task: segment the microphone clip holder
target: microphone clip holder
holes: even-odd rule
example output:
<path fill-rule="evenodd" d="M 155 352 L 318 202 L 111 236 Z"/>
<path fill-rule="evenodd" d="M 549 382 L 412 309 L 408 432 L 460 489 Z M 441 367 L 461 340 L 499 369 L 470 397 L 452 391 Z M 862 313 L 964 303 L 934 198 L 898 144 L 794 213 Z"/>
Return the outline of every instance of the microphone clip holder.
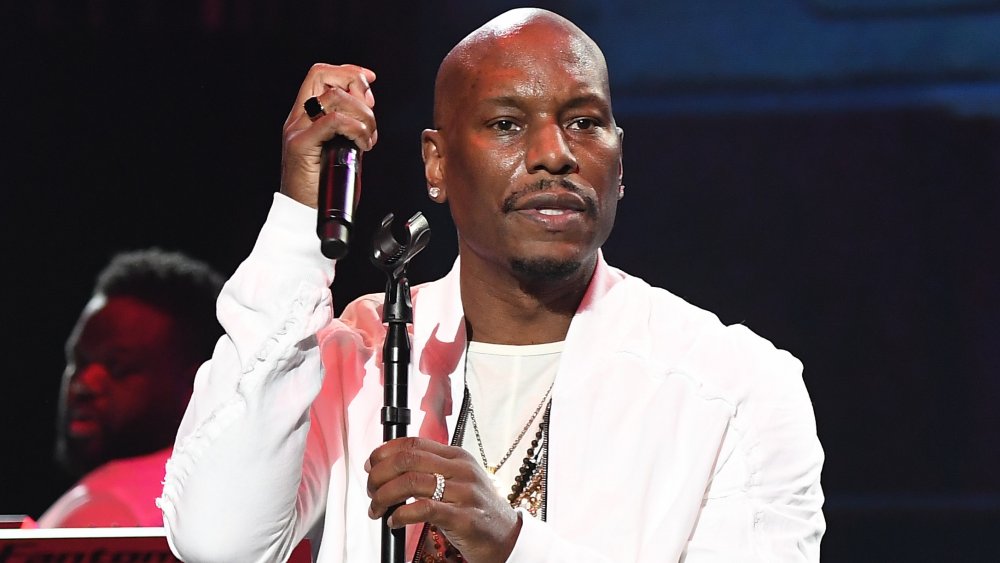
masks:
<path fill-rule="evenodd" d="M 427 219 L 418 211 L 405 223 L 406 233 L 406 240 L 402 242 L 398 241 L 392 231 L 392 223 L 394 219 L 394 214 L 390 213 L 384 217 L 374 236 L 372 263 L 387 275 L 390 285 L 405 280 L 405 268 L 412 258 L 427 246 L 430 236 L 430 230 Z"/>

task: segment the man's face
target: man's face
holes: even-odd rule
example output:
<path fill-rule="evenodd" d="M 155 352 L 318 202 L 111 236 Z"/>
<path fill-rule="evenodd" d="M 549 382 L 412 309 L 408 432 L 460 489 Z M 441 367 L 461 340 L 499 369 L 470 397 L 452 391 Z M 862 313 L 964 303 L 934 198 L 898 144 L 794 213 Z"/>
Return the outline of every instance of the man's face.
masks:
<path fill-rule="evenodd" d="M 147 453 L 168 446 L 179 421 L 178 405 L 188 401 L 190 390 L 181 371 L 186 368 L 174 344 L 174 321 L 169 315 L 134 298 L 96 296 L 88 303 L 67 343 L 67 362 L 62 384 L 59 419 L 57 453 L 61 462 L 78 471 L 86 471 L 108 460 Z"/>
<path fill-rule="evenodd" d="M 621 174 L 621 139 L 612 115 L 605 68 L 583 44 L 550 27 L 530 26 L 510 36 L 495 39 L 492 48 L 480 49 L 454 87 L 448 88 L 447 117 L 439 125 L 444 144 L 442 186 L 459 233 L 464 268 L 472 262 L 494 264 L 536 277 L 567 275 L 582 265 L 593 265 L 597 249 L 607 238 L 614 222 Z"/>

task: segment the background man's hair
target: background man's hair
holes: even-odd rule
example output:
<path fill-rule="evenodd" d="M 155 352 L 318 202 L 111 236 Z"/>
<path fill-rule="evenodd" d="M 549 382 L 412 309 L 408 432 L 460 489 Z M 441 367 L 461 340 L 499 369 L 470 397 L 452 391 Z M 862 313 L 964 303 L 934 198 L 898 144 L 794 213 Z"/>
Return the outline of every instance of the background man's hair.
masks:
<path fill-rule="evenodd" d="M 172 316 L 180 324 L 179 343 L 192 360 L 202 360 L 210 357 L 216 341 L 223 332 L 216 318 L 216 301 L 224 281 L 223 276 L 205 262 L 176 251 L 168 251 L 153 247 L 145 249 L 117 253 L 98 275 L 94 292 L 110 297 L 123 296 L 135 298 Z"/>

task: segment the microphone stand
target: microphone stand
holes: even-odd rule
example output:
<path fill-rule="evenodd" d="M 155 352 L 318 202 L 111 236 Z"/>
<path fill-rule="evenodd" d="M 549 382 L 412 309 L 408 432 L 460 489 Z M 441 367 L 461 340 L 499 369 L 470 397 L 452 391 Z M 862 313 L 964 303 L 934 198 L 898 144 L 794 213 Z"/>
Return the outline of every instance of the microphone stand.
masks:
<path fill-rule="evenodd" d="M 410 411 L 407 405 L 407 389 L 411 347 L 407 325 L 412 324 L 412 307 L 410 289 L 406 271 L 408 262 L 428 244 L 430 235 L 429 223 L 419 211 L 406 222 L 406 241 L 398 242 L 391 231 L 393 214 L 387 214 L 374 236 L 372 262 L 388 276 L 381 321 L 388 326 L 383 348 L 384 407 L 381 412 L 384 441 L 406 436 L 406 428 L 410 421 Z M 398 505 L 390 508 L 383 517 L 381 553 L 383 563 L 404 563 L 405 528 L 391 529 L 387 523 L 387 518 Z"/>

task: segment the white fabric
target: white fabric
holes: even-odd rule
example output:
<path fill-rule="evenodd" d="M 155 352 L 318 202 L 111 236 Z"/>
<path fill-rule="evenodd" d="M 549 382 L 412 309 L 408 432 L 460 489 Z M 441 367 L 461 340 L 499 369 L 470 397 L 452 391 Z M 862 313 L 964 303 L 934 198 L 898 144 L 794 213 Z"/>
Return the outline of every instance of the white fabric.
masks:
<path fill-rule="evenodd" d="M 682 561 L 689 563 L 748 561 L 817 561 L 824 525 L 820 479 L 823 456 L 799 361 L 741 325 L 724 327 L 715 316 L 605 264 L 602 258 L 568 333 L 552 397 L 548 491 L 548 523 L 526 517 L 509 562 Z M 383 332 L 379 294 L 353 302 L 339 319 L 332 319 L 330 291 L 334 266 L 320 255 L 312 229 L 316 212 L 278 194 L 252 253 L 226 285 L 217 308 L 227 334 L 197 376 L 193 398 L 180 428 L 159 502 L 172 549 L 185 561 L 281 561 L 304 535 L 321 536 L 319 563 L 374 561 L 380 557 L 380 523 L 367 518 L 365 459 L 382 442 L 380 361 Z M 410 433 L 448 442 L 463 394 L 462 370 L 465 337 L 456 265 L 446 278 L 414 288 L 413 360 L 409 375 Z M 415 549 L 416 527 L 411 527 L 407 549 Z"/>
<path fill-rule="evenodd" d="M 541 405 L 530 427 L 504 464 L 496 471 L 495 480 L 499 496 L 507 499 L 524 458 L 537 432 L 544 413 L 543 401 L 557 373 L 563 342 L 521 346 L 508 346 L 475 342 L 470 342 L 466 378 L 486 457 L 491 466 L 496 466 Z M 462 446 L 477 459 L 482 457 L 470 417 L 466 425 Z"/>
<path fill-rule="evenodd" d="M 150 454 L 111 461 L 91 471 L 49 507 L 38 520 L 39 528 L 125 527 L 162 527 L 162 514 L 154 502 L 161 492 L 167 459 L 171 456 L 171 448 L 166 448 Z"/>

